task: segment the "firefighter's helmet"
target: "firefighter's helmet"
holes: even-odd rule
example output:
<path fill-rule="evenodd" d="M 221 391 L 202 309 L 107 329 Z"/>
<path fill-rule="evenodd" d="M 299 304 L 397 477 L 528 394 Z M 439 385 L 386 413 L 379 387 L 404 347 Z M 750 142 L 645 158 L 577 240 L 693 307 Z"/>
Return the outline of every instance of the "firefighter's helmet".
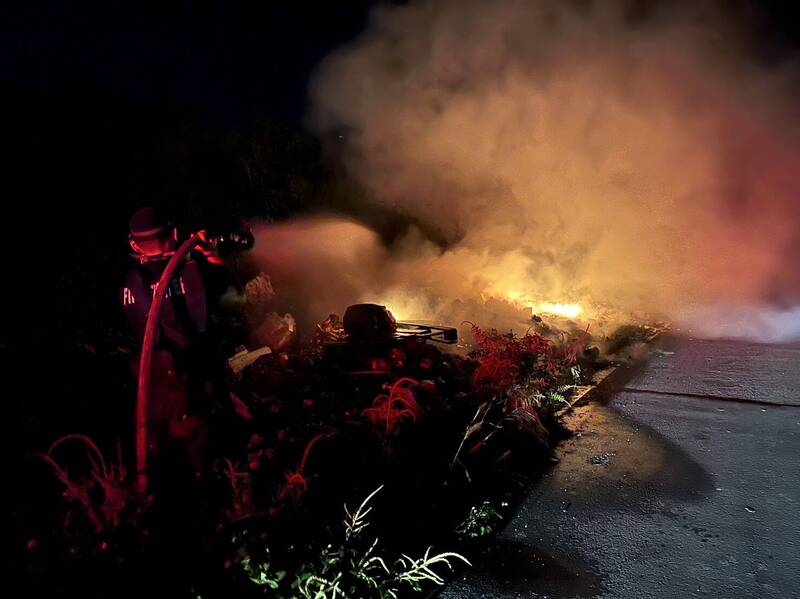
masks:
<path fill-rule="evenodd" d="M 175 252 L 178 236 L 176 227 L 157 210 L 152 207 L 145 207 L 138 210 L 131 216 L 129 227 L 129 244 L 135 253 L 135 257 L 143 261 L 167 257 Z"/>

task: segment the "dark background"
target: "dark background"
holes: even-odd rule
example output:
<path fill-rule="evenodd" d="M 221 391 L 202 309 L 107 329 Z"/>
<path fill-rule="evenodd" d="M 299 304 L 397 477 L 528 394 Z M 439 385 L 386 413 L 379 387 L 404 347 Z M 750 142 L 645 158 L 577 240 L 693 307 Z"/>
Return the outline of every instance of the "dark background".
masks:
<path fill-rule="evenodd" d="M 320 58 L 364 28 L 370 2 L 167 2 L 157 3 L 91 2 L 29 2 L 5 6 L 2 19 L 6 49 L 0 55 L 0 77 L 5 99 L 3 137 L 13 192 L 6 196 L 6 210 L 14 213 L 9 250 L 25 284 L 10 286 L 23 305 L 43 300 L 41 317 L 51 322 L 41 332 L 51 343 L 78 328 L 91 327 L 107 304 L 93 300 L 113 276 L 114 256 L 126 254 L 127 218 L 136 207 L 151 204 L 164 207 L 180 221 L 194 224 L 230 220 L 239 215 L 281 216 L 310 202 L 329 178 L 322 170 L 318 142 L 303 130 L 307 79 Z M 92 315 L 88 322 L 71 312 L 79 302 Z M 28 337 L 30 323 L 16 320 Z M 92 280 L 81 280 L 83 270 Z"/>
<path fill-rule="evenodd" d="M 3 194 L 2 243 L 4 274 L 0 356 L 12 441 L 24 451 L 42 447 L 60 433 L 81 431 L 98 436 L 123 433 L 129 424 L 85 416 L 121 413 L 107 406 L 130 400 L 130 390 L 117 290 L 129 262 L 126 237 L 128 216 L 138 206 L 153 204 L 169 209 L 178 221 L 194 225 L 231 226 L 241 217 L 279 218 L 313 208 L 342 209 L 342 196 L 357 193 L 343 177 L 333 156 L 323 157 L 319 141 L 304 128 L 308 80 L 317 64 L 333 49 L 353 39 L 365 27 L 373 0 L 308 1 L 130 2 L 40 2 L 5 2 L 0 10 L 0 84 L 2 91 Z M 796 2 L 735 0 L 721 5 L 738 14 L 753 40 L 754 59 L 769 64 L 789 60 L 800 43 Z M 654 2 L 631 2 L 634 11 L 646 10 Z"/>
<path fill-rule="evenodd" d="M 11 410 L 14 433 L 24 438 L 25 447 L 40 447 L 59 433 L 86 429 L 86 412 L 105 413 L 107 404 L 126 400 L 129 395 L 126 356 L 118 350 L 128 342 L 120 317 L 118 287 L 129 265 L 126 229 L 131 212 L 142 205 L 158 205 L 186 225 L 234 226 L 240 217 L 278 218 L 327 201 L 333 176 L 321 161 L 320 144 L 303 129 L 307 81 L 315 65 L 334 48 L 355 36 L 365 26 L 370 1 L 350 0 L 346 2 L 35 2 L 4 3 L 0 18 L 3 27 L 0 76 L 5 104 L 1 117 L 6 186 L 2 238 L 6 265 L 0 345 L 4 376 L 21 390 Z"/>

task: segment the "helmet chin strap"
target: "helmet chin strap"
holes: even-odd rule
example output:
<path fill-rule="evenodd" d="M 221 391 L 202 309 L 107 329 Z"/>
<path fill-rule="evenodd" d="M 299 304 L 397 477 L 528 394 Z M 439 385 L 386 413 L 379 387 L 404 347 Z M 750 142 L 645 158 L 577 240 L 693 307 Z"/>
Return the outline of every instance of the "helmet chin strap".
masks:
<path fill-rule="evenodd" d="M 137 253 L 135 254 L 131 254 L 131 256 L 138 260 L 142 264 L 169 260 L 175 253 L 175 251 L 171 251 L 149 256 L 142 254 Z"/>
<path fill-rule="evenodd" d="M 129 243 L 134 252 L 129 255 L 137 260 L 142 264 L 159 261 L 168 260 L 175 254 L 174 250 L 150 255 L 146 255 L 140 246 L 133 239 L 129 239 Z"/>

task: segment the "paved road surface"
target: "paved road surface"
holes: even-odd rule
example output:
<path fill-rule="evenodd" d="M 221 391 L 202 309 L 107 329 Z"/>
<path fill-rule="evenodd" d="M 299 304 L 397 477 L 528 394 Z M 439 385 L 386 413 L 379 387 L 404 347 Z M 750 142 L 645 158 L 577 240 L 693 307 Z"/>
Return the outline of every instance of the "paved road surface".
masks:
<path fill-rule="evenodd" d="M 787 599 L 800 597 L 800 347 L 772 347 L 737 343 L 686 340 L 669 352 L 657 354 L 641 374 L 628 382 L 626 388 L 604 405 L 596 404 L 576 409 L 569 426 L 581 433 L 558 448 L 559 463 L 535 486 L 482 562 L 449 585 L 441 595 L 446 598 L 511 597 L 589 597 L 642 598 L 702 597 Z"/>

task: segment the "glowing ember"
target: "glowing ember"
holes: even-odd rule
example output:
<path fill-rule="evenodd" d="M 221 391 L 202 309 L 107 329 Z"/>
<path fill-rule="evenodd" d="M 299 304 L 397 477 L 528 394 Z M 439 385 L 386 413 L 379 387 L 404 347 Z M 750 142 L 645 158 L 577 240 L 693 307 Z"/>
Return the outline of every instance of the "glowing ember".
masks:
<path fill-rule="evenodd" d="M 582 313 L 582 309 L 580 305 L 574 304 L 541 303 L 533 306 L 534 312 L 549 314 L 571 318 L 575 318 Z"/>
<path fill-rule="evenodd" d="M 511 302 L 529 307 L 535 313 L 552 315 L 570 318 L 575 318 L 583 313 L 583 309 L 580 305 L 572 303 L 561 303 L 539 302 L 535 301 L 528 295 L 518 291 L 507 291 L 504 296 Z M 483 294 L 482 298 L 484 302 L 489 298 Z"/>

